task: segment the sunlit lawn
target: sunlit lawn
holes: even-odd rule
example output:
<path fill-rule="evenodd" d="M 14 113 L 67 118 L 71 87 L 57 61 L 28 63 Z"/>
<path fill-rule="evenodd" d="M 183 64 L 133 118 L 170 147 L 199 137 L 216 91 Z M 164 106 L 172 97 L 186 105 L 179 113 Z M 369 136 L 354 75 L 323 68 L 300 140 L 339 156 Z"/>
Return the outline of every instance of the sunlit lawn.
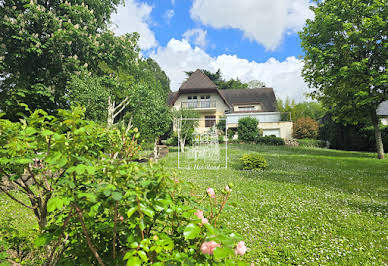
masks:
<path fill-rule="evenodd" d="M 236 207 L 229 206 L 222 215 L 222 226 L 242 234 L 250 250 L 245 257 L 245 261 L 260 264 L 282 263 L 293 264 L 340 264 L 344 265 L 367 264 L 388 264 L 388 160 L 380 161 L 375 158 L 375 154 L 337 151 L 332 150 L 248 145 L 229 145 L 229 168 L 216 170 L 176 170 L 177 176 L 200 186 L 194 190 L 198 195 L 203 194 L 207 187 L 213 187 L 219 191 L 230 182 L 234 183 L 231 201 L 237 203 Z M 238 170 L 238 158 L 246 152 L 259 152 L 269 161 L 269 168 L 263 172 Z M 167 167 L 176 168 L 176 152 L 171 152 L 163 162 Z"/>
<path fill-rule="evenodd" d="M 202 195 L 209 185 L 219 191 L 230 182 L 234 183 L 231 200 L 236 207 L 230 206 L 226 208 L 221 218 L 221 224 L 225 229 L 237 232 L 242 235 L 250 250 L 243 258 L 248 262 L 253 262 L 260 265 L 276 263 L 287 264 L 338 264 L 347 265 L 364 264 L 388 265 L 388 160 L 380 161 L 375 158 L 375 154 L 337 151 L 330 150 L 248 145 L 230 145 L 228 149 L 229 168 L 214 170 L 177 170 L 177 153 L 173 151 L 160 162 L 175 171 L 177 176 L 198 186 L 194 189 L 196 194 Z M 6 219 L 25 234 L 30 234 L 37 225 L 32 213 L 0 194 L 0 222 L 3 226 Z M 238 170 L 239 166 L 238 158 L 246 152 L 259 152 L 269 161 L 269 168 L 263 172 Z"/>

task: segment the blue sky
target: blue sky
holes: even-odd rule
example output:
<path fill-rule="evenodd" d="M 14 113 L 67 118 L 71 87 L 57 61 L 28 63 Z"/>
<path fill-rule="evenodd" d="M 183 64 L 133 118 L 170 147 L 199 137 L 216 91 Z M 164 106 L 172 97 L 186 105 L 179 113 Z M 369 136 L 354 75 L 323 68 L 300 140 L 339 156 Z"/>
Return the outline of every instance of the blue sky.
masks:
<path fill-rule="evenodd" d="M 126 0 L 125 6 L 120 6 L 117 13 L 112 20 L 114 24 L 113 29 L 119 34 L 136 31 L 140 33 L 140 45 L 143 55 L 153 57 L 166 72 L 171 80 L 171 90 L 177 90 L 185 77 L 184 71 L 194 70 L 199 67 L 214 71 L 220 68 L 225 78 L 239 78 L 244 81 L 261 80 L 265 82 L 267 86 L 273 87 L 277 96 L 281 98 L 290 97 L 298 101 L 305 100 L 304 94 L 309 91 L 300 74 L 303 64 L 300 58 L 303 54 L 297 33 L 303 26 L 307 18 L 313 18 L 313 14 L 309 8 L 310 0 L 171 0 Z"/>

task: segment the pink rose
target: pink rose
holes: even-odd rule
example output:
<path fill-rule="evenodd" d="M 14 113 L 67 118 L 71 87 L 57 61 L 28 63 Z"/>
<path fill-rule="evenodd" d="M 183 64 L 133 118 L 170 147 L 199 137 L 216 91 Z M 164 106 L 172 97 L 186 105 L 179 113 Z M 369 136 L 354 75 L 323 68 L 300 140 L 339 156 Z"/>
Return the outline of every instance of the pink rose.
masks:
<path fill-rule="evenodd" d="M 208 224 L 209 223 L 207 218 L 202 218 L 201 220 L 202 226 L 204 224 Z"/>
<path fill-rule="evenodd" d="M 215 198 L 215 191 L 211 188 L 210 187 L 207 189 L 207 193 L 211 198 Z"/>
<path fill-rule="evenodd" d="M 246 253 L 247 249 L 246 245 L 245 247 L 245 243 L 244 241 L 240 241 L 240 243 L 239 241 L 235 249 L 235 254 L 238 255 L 244 255 Z"/>
<path fill-rule="evenodd" d="M 203 254 L 206 254 L 213 255 L 213 253 L 216 247 L 220 247 L 220 244 L 219 244 L 214 241 L 209 241 L 211 242 L 205 242 L 202 244 L 200 249 Z"/>
<path fill-rule="evenodd" d="M 203 219 L 204 218 L 203 211 L 202 211 L 198 209 L 197 212 L 196 212 L 193 214 L 199 218 L 199 219 Z"/>
<path fill-rule="evenodd" d="M 225 191 L 227 192 L 231 192 L 231 190 L 227 184 L 225 187 Z"/>

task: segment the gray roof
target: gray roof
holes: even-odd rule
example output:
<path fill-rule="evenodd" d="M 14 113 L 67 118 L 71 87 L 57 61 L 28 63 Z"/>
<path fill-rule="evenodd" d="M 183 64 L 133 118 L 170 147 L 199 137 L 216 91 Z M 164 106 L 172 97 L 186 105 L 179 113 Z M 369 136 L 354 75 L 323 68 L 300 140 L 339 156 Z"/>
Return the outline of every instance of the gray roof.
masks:
<path fill-rule="evenodd" d="M 274 93 L 273 88 L 269 88 L 243 89 L 231 89 L 219 90 L 215 84 L 215 83 L 210 80 L 201 70 L 197 69 L 180 87 L 179 91 L 175 92 L 170 92 L 168 96 L 167 102 L 170 106 L 174 104 L 177 99 L 181 94 L 193 93 L 207 93 L 214 92 L 218 93 L 223 100 L 231 109 L 233 105 L 258 104 L 262 104 L 262 111 L 267 112 L 273 112 L 277 111 L 276 102 L 276 98 Z"/>
<path fill-rule="evenodd" d="M 178 93 L 178 91 L 174 92 L 169 92 L 168 94 L 167 103 L 169 106 L 173 105 L 173 102 L 175 98 Z"/>
<path fill-rule="evenodd" d="M 263 107 L 262 111 L 267 112 L 273 112 L 277 111 L 276 102 L 276 98 L 274 93 L 273 88 L 269 88 L 265 87 L 266 88 L 244 89 L 232 89 L 220 90 L 220 92 L 228 102 L 228 103 L 232 105 L 251 104 L 255 104 L 260 103 Z"/>
<path fill-rule="evenodd" d="M 377 115 L 380 116 L 388 116 L 388 100 L 383 102 L 378 106 L 377 111 Z"/>
<path fill-rule="evenodd" d="M 181 86 L 179 90 L 196 89 L 200 89 L 217 88 L 217 87 L 209 78 L 209 77 L 204 74 L 201 70 L 197 69 Z"/>

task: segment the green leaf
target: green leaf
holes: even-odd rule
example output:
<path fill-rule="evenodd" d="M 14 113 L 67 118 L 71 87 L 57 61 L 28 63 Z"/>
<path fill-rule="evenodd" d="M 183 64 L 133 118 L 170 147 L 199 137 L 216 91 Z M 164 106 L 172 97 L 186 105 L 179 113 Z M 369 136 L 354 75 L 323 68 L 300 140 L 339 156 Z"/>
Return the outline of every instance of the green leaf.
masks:
<path fill-rule="evenodd" d="M 141 266 L 141 262 L 140 258 L 136 256 L 137 257 L 132 257 L 127 260 L 127 266 Z"/>
<path fill-rule="evenodd" d="M 193 239 L 197 237 L 201 231 L 201 228 L 198 226 L 192 223 L 190 223 L 185 227 L 184 234 L 185 239 Z"/>
<path fill-rule="evenodd" d="M 139 225 L 140 230 L 144 230 L 145 228 L 144 220 L 142 219 L 141 218 Z"/>
<path fill-rule="evenodd" d="M 147 207 L 143 207 L 141 210 L 143 211 L 145 215 L 150 216 L 148 217 L 153 218 L 154 214 L 154 211 L 151 209 Z"/>
<path fill-rule="evenodd" d="M 148 260 L 147 254 L 143 251 L 141 249 L 139 252 L 138 250 L 138 254 L 141 259 L 145 262 L 149 261 Z"/>
<path fill-rule="evenodd" d="M 116 192 L 116 191 L 112 193 L 112 198 L 116 201 L 120 201 L 122 198 L 123 197 L 121 193 L 120 192 Z"/>
<path fill-rule="evenodd" d="M 42 234 L 38 237 L 35 239 L 34 244 L 37 247 L 41 247 L 46 245 L 51 241 L 52 237 L 48 234 L 44 234 L 46 233 Z"/>
<path fill-rule="evenodd" d="M 137 209 L 137 207 L 134 207 L 130 209 L 127 211 L 127 215 L 129 219 L 134 213 Z"/>
<path fill-rule="evenodd" d="M 221 247 L 217 247 L 214 251 L 214 257 L 215 259 L 219 259 L 220 260 L 228 257 L 229 256 L 234 254 L 233 250 L 229 248 Z"/>
<path fill-rule="evenodd" d="M 130 248 L 136 249 L 136 247 L 137 249 L 139 245 L 138 242 L 133 242 L 130 244 Z"/>
<path fill-rule="evenodd" d="M 63 204 L 63 199 L 55 197 L 54 198 L 50 198 L 47 204 L 47 211 L 50 212 L 51 212 L 57 209 L 62 208 Z"/>
<path fill-rule="evenodd" d="M 80 192 L 82 193 L 78 193 L 78 195 L 80 198 L 84 197 L 89 201 L 94 203 L 97 202 L 97 196 L 93 193 L 88 193 Z"/>

